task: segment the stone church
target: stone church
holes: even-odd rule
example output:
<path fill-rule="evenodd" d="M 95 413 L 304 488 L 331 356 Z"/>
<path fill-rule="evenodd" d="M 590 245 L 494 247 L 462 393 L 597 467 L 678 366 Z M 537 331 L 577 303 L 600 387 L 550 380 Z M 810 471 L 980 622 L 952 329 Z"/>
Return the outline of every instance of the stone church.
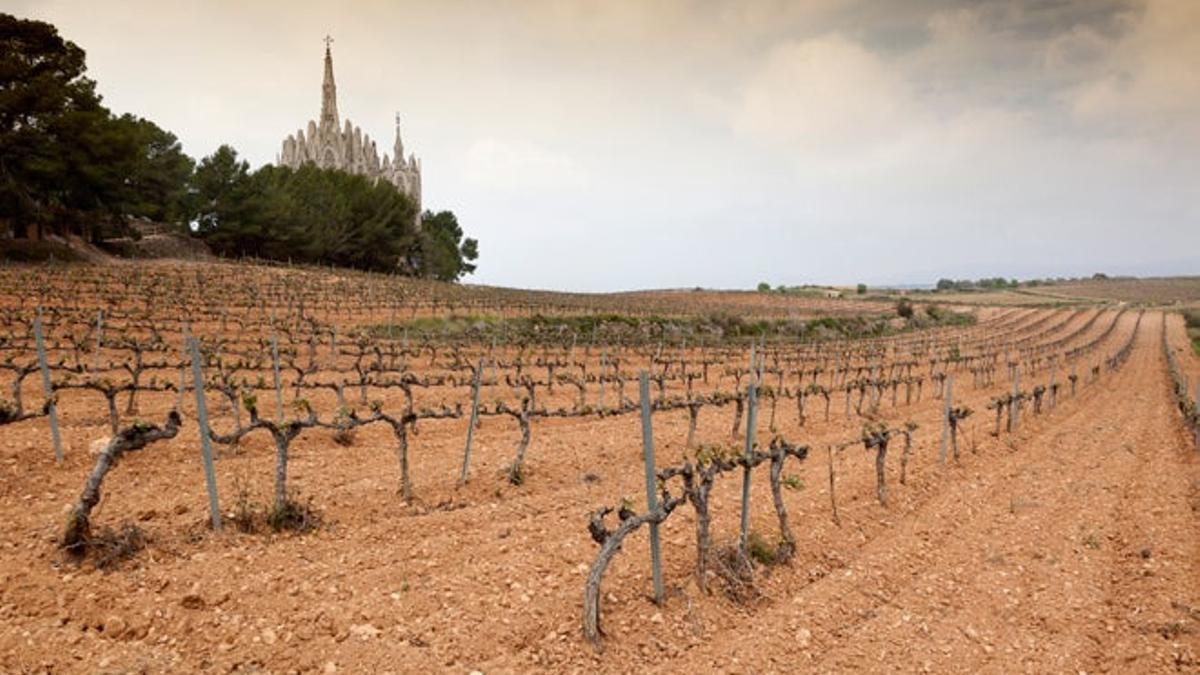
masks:
<path fill-rule="evenodd" d="M 398 113 L 397 117 L 392 159 L 385 153 L 381 160 L 376 148 L 376 142 L 346 119 L 343 127 L 339 119 L 330 43 L 331 39 L 327 37 L 325 54 L 320 121 L 309 121 L 306 129 L 300 129 L 283 141 L 281 153 L 277 157 L 277 165 L 296 168 L 305 163 L 388 181 L 412 199 L 417 208 L 417 224 L 419 228 L 421 207 L 421 168 L 419 160 L 412 154 L 405 158 Z"/>

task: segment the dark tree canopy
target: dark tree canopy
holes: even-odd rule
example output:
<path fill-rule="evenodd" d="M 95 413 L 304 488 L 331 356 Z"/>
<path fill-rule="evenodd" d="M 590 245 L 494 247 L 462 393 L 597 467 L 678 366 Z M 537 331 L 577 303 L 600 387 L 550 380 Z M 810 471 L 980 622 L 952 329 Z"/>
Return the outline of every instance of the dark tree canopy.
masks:
<path fill-rule="evenodd" d="M 474 272 L 477 266 L 469 262 L 478 259 L 478 242 L 472 238 L 464 238 L 464 233 L 455 216 L 451 211 L 425 211 L 422 216 L 421 258 L 419 268 L 421 275 L 444 281 L 457 281 L 463 276 Z"/>
<path fill-rule="evenodd" d="M 92 240 L 119 231 L 126 215 L 163 220 L 182 217 L 186 185 L 192 170 L 192 162 L 182 151 L 176 137 L 147 120 L 130 115 L 115 117 L 102 106 L 93 81 L 85 77 L 85 52 L 62 38 L 51 24 L 0 14 L 0 218 L 11 222 L 18 234 L 37 237 L 43 231 L 80 234 Z"/>
<path fill-rule="evenodd" d="M 215 233 L 222 220 L 236 222 L 242 219 L 238 206 L 249 197 L 244 193 L 248 187 L 247 178 L 249 171 L 248 162 L 238 160 L 237 153 L 230 145 L 222 145 L 211 155 L 202 159 L 197 166 L 191 180 L 191 195 L 192 215 L 198 226 L 198 233 L 205 236 Z"/>
<path fill-rule="evenodd" d="M 410 200 L 392 185 L 338 171 L 305 166 L 297 170 L 267 165 L 252 173 L 233 149 L 223 145 L 217 152 L 199 162 L 193 182 L 197 230 L 217 253 L 234 256 L 254 256 L 270 259 L 341 266 L 380 271 L 405 271 L 419 242 L 415 226 L 415 209 Z"/>
<path fill-rule="evenodd" d="M 48 220 L 55 210 L 67 207 L 62 179 L 66 173 L 72 148 L 79 138 L 89 135 L 102 111 L 94 82 L 84 77 L 86 55 L 78 46 L 62 39 L 52 25 L 0 13 L 0 214 L 22 227 Z"/>
<path fill-rule="evenodd" d="M 190 223 L 217 253 L 420 275 L 452 282 L 474 271 L 479 244 L 465 235 L 453 212 L 425 213 L 419 228 L 417 208 L 408 197 L 387 182 L 313 166 L 293 170 L 269 165 L 254 171 L 226 144 L 197 164 L 183 152 L 178 138 L 150 121 L 130 114 L 115 116 L 102 105 L 93 81 L 86 77 L 85 51 L 60 36 L 52 24 L 0 14 L 0 234 L 38 239 L 44 234 L 77 234 L 92 242 L 129 232 L 128 217 L 141 217 L 162 223 Z"/>

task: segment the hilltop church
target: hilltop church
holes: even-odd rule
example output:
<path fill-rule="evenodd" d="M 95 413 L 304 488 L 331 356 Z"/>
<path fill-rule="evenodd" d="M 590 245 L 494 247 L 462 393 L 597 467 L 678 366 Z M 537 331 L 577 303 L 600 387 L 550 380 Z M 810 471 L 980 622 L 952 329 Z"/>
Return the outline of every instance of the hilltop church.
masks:
<path fill-rule="evenodd" d="M 310 120 L 307 125 L 307 131 L 299 129 L 283 141 L 281 153 L 277 157 L 276 165 L 297 168 L 305 163 L 388 181 L 413 200 L 417 208 L 417 224 L 419 228 L 421 208 L 421 168 L 419 160 L 412 153 L 405 159 L 398 114 L 397 118 L 392 160 L 385 152 L 381 161 L 376 149 L 376 142 L 347 120 L 341 128 L 338 111 L 330 45 L 333 39 L 326 37 L 321 113 L 318 123 Z"/>

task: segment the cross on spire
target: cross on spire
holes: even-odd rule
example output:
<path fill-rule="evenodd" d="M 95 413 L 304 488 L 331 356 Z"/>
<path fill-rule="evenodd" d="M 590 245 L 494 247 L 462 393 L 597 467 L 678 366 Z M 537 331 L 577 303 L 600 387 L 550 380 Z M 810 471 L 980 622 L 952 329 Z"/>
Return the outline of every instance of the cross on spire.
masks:
<path fill-rule="evenodd" d="M 339 122 L 336 100 L 336 86 L 334 80 L 332 58 L 329 46 L 333 41 L 332 37 L 328 35 L 324 38 L 327 47 L 324 59 L 324 79 L 322 89 L 322 101 L 321 126 L 337 129 Z"/>

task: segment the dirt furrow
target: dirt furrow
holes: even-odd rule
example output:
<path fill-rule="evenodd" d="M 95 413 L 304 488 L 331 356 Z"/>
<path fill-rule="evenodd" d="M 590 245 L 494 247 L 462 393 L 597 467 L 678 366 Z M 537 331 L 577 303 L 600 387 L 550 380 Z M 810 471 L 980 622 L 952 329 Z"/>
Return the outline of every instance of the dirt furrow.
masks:
<path fill-rule="evenodd" d="M 1016 452 L 987 467 L 966 468 L 964 480 L 948 480 L 940 496 L 900 526 L 871 542 L 846 569 L 799 592 L 791 600 L 752 618 L 757 636 L 768 631 L 767 641 L 730 650 L 739 661 L 765 670 L 786 668 L 786 644 L 801 664 L 819 669 L 882 668 L 949 670 L 1059 671 L 1109 662 L 1094 656 L 1110 629 L 1127 637 L 1138 630 L 1107 620 L 1111 559 L 1123 561 L 1129 556 L 1108 550 L 1117 546 L 1125 498 L 1121 489 L 1151 458 L 1185 457 L 1170 426 L 1163 391 L 1162 356 L 1154 350 L 1158 338 L 1153 321 L 1143 322 L 1134 357 L 1095 400 L 1019 438 Z M 1164 584 L 1177 591 L 1197 579 L 1195 557 L 1164 542 L 1162 556 L 1177 576 Z M 1149 655 L 1143 665 L 1159 666 L 1189 657 L 1187 647 L 1173 644 Z M 1165 492 L 1139 484 L 1127 494 L 1182 501 L 1179 485 Z M 1181 513 L 1177 528 L 1191 528 L 1193 536 L 1178 543 L 1194 541 L 1194 516 Z M 694 664 L 715 665 L 709 659 L 721 649 L 716 644 Z M 1182 628 L 1167 628 L 1185 642 L 1189 634 Z M 1170 609 L 1172 602 L 1159 595 L 1154 600 Z M 1133 448 L 1118 438 L 1137 438 Z M 1175 472 L 1186 488 L 1186 472 Z"/>

